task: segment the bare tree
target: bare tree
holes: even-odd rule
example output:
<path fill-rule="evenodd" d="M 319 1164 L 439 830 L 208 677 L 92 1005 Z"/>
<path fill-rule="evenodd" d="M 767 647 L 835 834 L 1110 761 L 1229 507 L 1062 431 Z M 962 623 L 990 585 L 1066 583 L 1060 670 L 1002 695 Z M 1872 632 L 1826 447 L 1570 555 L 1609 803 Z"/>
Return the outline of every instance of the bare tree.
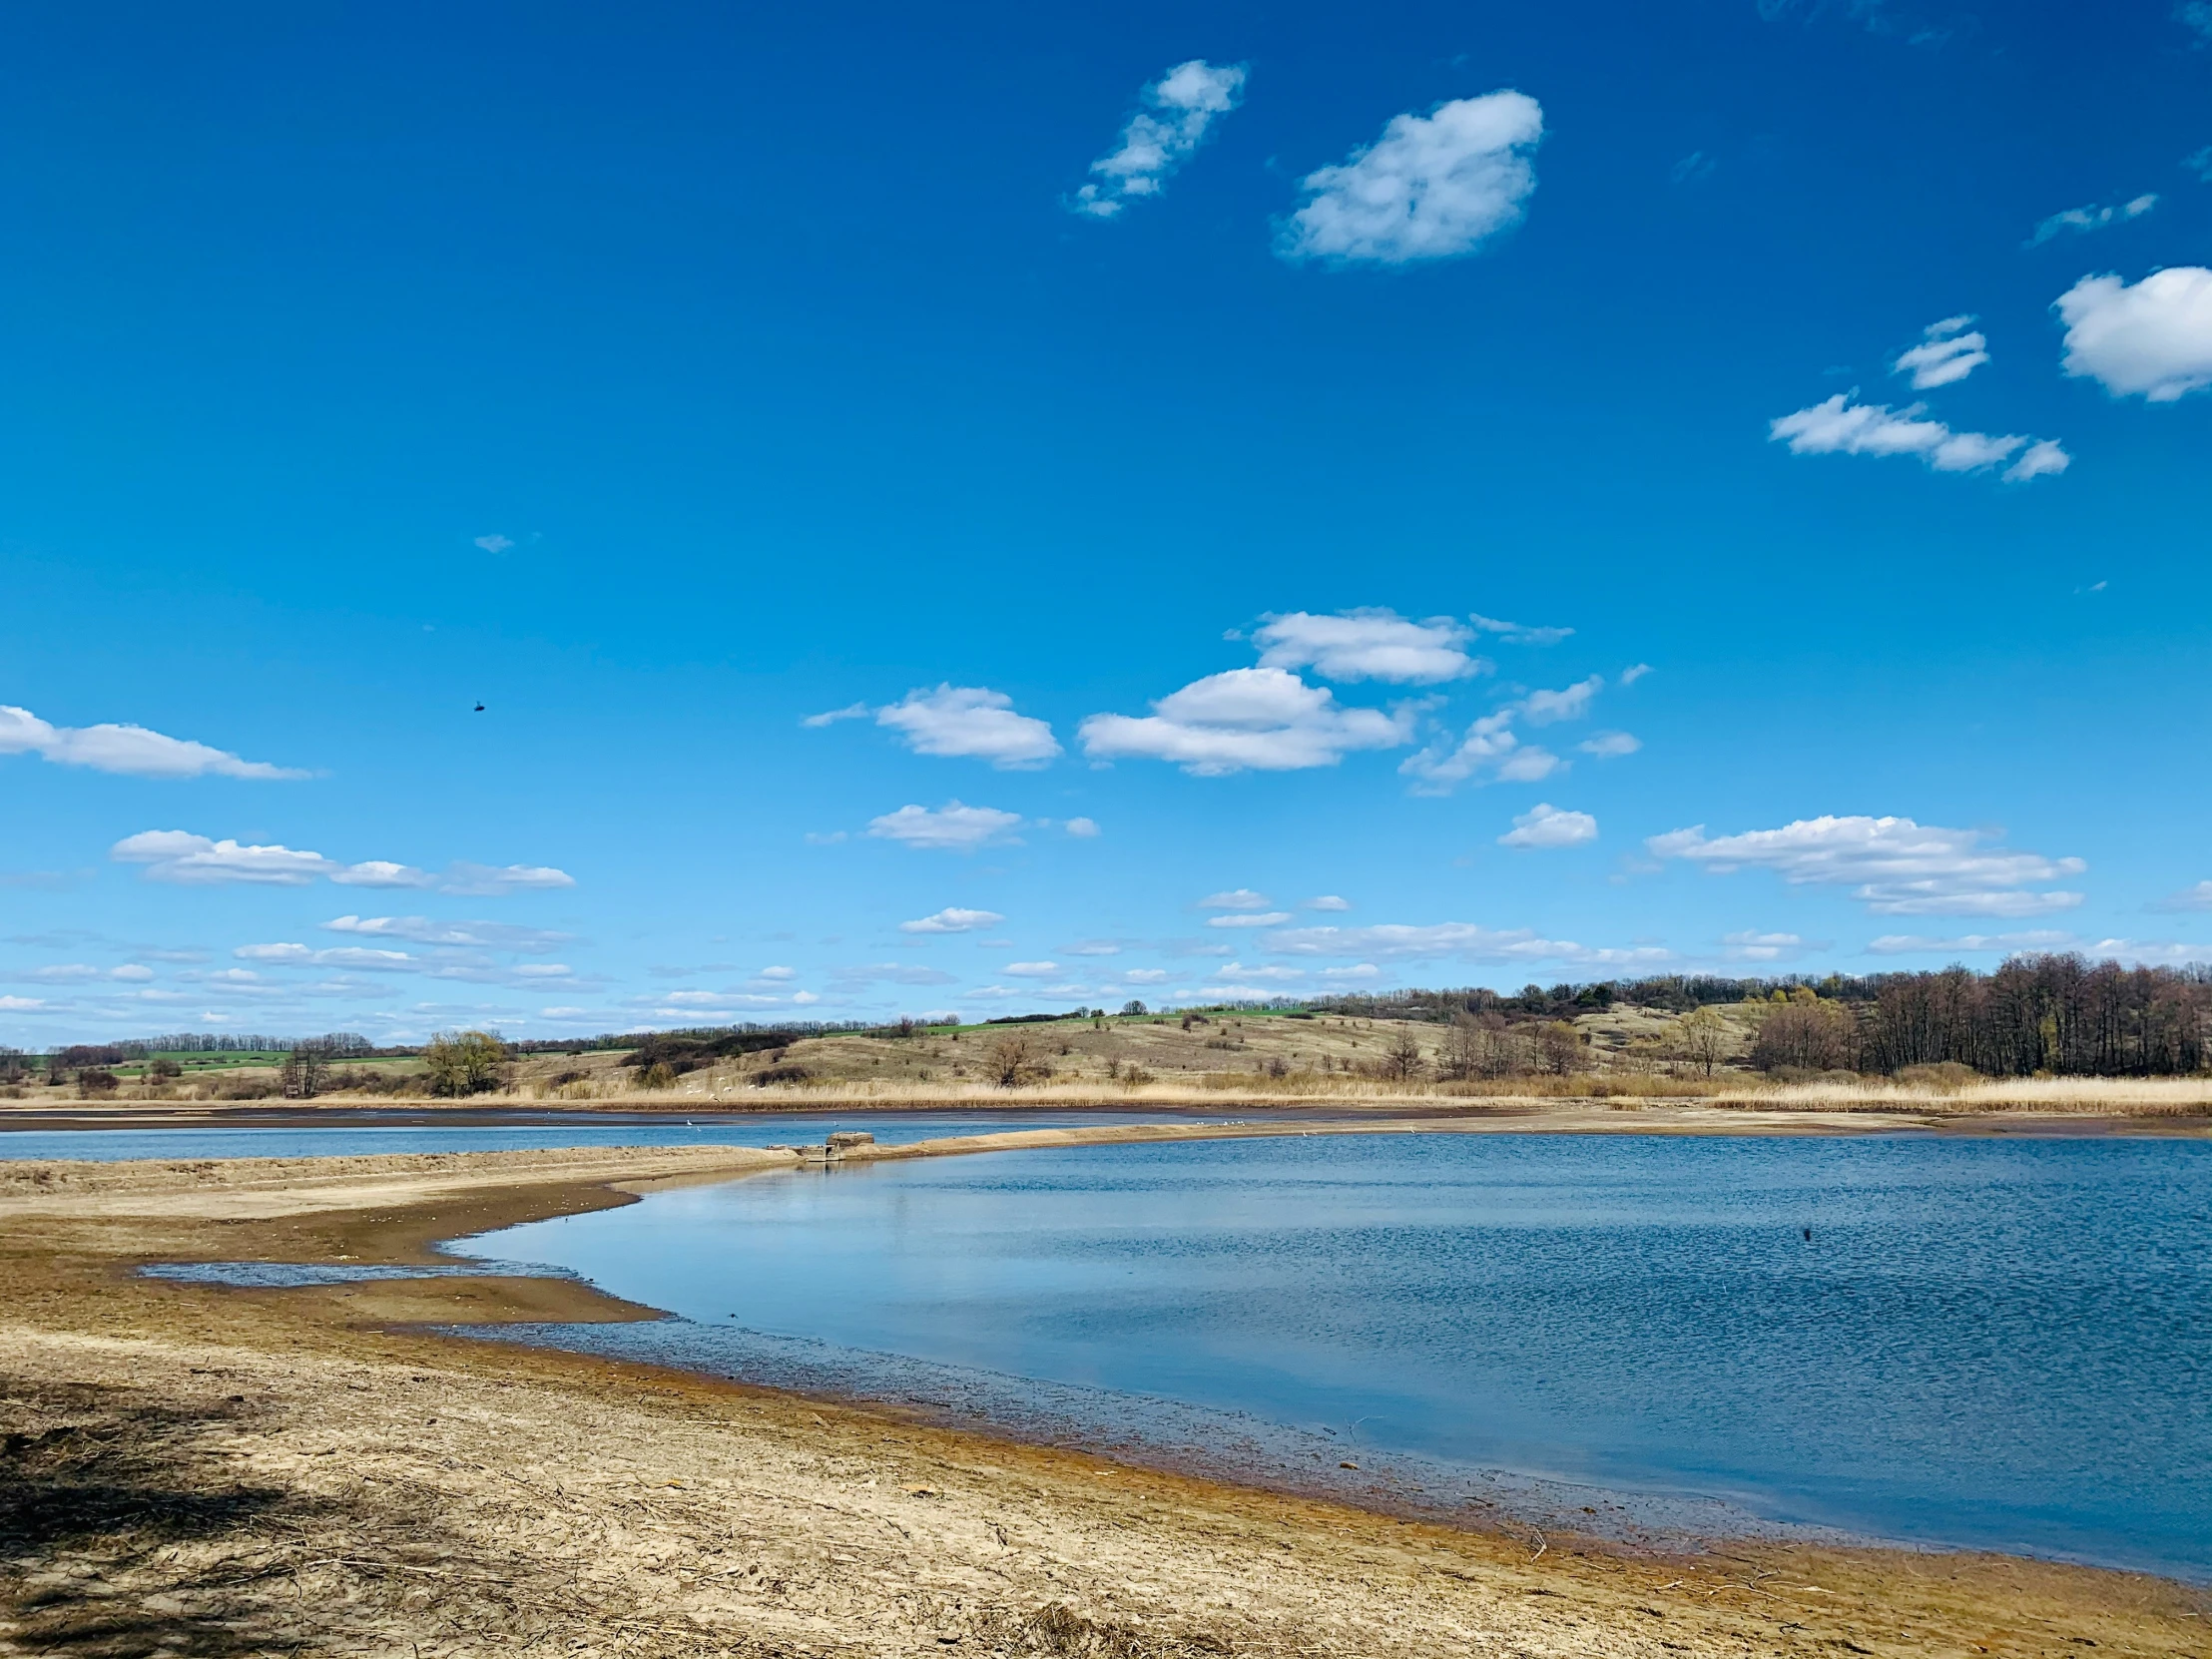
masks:
<path fill-rule="evenodd" d="M 1588 1068 L 1589 1061 L 1583 1036 L 1570 1022 L 1552 1021 L 1542 1026 L 1537 1035 L 1538 1051 L 1544 1070 L 1554 1075 L 1564 1076 Z"/>
<path fill-rule="evenodd" d="M 1424 1068 L 1423 1055 L 1419 1042 L 1411 1030 L 1401 1027 L 1391 1038 L 1384 1049 L 1382 1062 L 1384 1074 L 1398 1081 L 1408 1081 L 1418 1076 Z"/>
<path fill-rule="evenodd" d="M 1484 1050 L 1483 1032 L 1473 1015 L 1462 1010 L 1455 1014 L 1439 1048 L 1438 1069 L 1441 1076 L 1454 1080 L 1463 1080 L 1478 1074 Z"/>
<path fill-rule="evenodd" d="M 1700 1069 L 1702 1075 L 1710 1078 L 1716 1068 L 1726 1060 L 1735 1047 L 1735 1031 L 1730 1021 L 1710 1005 L 1698 1007 L 1678 1023 L 1673 1034 L 1673 1045 L 1684 1061 Z"/>
<path fill-rule="evenodd" d="M 1041 1060 L 1028 1037 L 1011 1035 L 994 1043 L 986 1055 L 985 1074 L 999 1087 L 1012 1088 L 1028 1082 L 1042 1081 L 1050 1076 L 1050 1067 Z"/>

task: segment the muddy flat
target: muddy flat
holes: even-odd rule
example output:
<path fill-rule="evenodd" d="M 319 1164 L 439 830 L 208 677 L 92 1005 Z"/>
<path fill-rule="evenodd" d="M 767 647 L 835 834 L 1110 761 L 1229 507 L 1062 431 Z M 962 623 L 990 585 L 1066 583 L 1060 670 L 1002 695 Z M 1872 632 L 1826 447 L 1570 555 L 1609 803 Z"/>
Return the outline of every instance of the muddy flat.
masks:
<path fill-rule="evenodd" d="M 11 1651 L 95 1654 L 418 1653 L 1282 1655 L 2207 1654 L 2210 1605 L 2198 1591 L 2155 1578 L 1991 1556 L 1738 1544 L 1657 1556 L 1555 1534 L 1454 1528 L 1154 1472 L 648 1368 L 438 1336 L 437 1323 L 652 1318 L 573 1282 L 486 1275 L 250 1292 L 140 1279 L 141 1263 L 210 1259 L 424 1265 L 436 1240 L 628 1201 L 627 1188 L 772 1170 L 791 1158 L 738 1147 L 11 1167 L 0 1184 L 0 1366 L 5 1373 L 4 1581 Z"/>

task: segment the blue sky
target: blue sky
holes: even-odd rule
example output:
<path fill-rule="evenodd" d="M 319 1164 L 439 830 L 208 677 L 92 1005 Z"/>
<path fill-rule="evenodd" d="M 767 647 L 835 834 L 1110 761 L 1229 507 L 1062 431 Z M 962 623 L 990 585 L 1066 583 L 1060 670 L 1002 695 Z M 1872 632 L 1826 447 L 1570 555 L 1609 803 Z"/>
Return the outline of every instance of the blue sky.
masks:
<path fill-rule="evenodd" d="M 24 1045 L 164 1029 L 570 1032 L 783 1017 L 853 1018 L 1685 970 L 1864 971 L 2074 945 L 2156 962 L 2212 958 L 2212 8 L 1704 1 L 1665 7 L 949 7 L 233 5 L 17 7 L 0 25 L 0 1040 Z"/>

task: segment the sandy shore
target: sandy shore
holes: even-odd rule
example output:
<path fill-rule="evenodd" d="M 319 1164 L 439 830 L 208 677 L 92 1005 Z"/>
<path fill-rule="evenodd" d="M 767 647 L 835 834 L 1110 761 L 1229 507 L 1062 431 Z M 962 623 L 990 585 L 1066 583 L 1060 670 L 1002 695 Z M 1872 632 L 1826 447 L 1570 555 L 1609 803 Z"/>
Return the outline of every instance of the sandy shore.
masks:
<path fill-rule="evenodd" d="M 644 1318 L 647 1314 L 558 1279 L 451 1278 L 278 1291 L 229 1291 L 136 1278 L 139 1263 L 199 1259 L 422 1264 L 436 1240 L 626 1201 L 622 1189 L 776 1169 L 789 1155 L 693 1148 L 177 1163 L 0 1165 L 1 1529 L 6 1651 L 153 1655 L 266 1653 L 1025 1654 L 1172 1656 L 1960 1654 L 2212 1654 L 2206 1597 L 2162 1580 L 1983 1556 L 1756 1545 L 1663 1559 L 1562 1537 L 1458 1530 L 1150 1472 L 650 1369 L 441 1338 L 413 1328 L 427 1322 Z M 1188 1124 L 971 1138 L 941 1151 L 1207 1133 Z"/>

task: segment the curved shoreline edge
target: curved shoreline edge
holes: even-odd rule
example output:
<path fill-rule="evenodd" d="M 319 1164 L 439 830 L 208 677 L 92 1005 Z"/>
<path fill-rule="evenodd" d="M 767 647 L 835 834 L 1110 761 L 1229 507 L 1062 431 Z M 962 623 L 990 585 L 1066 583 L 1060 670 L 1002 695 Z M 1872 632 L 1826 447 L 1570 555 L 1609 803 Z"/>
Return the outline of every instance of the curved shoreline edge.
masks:
<path fill-rule="evenodd" d="M 208 1391 L 198 1375 L 248 1378 L 297 1435 L 331 1442 L 288 1459 L 256 1444 L 253 1468 L 314 1492 L 342 1471 L 404 1462 L 416 1503 L 461 1517 L 524 1458 L 565 1468 L 563 1491 L 638 1489 L 607 1474 L 608 1457 L 713 1466 L 756 1557 L 880 1556 L 887 1537 L 903 1592 L 793 1613 L 789 1596 L 719 1585 L 763 1629 L 830 1643 L 814 1651 L 913 1652 L 868 1632 L 985 1642 L 1063 1602 L 1098 1629 L 1127 1628 L 1131 1652 L 1179 1654 L 1198 1636 L 1251 1654 L 1462 1652 L 1473 1629 L 1532 1653 L 1643 1652 L 1741 1653 L 1755 1630 L 1761 1652 L 1831 1652 L 1881 1636 L 1880 1653 L 2042 1652 L 2074 1635 L 2149 1652 L 2206 1652 L 2205 1598 L 2168 1580 L 2005 1557 L 1748 1543 L 1696 1560 L 1613 1551 L 1578 1539 L 1416 1523 L 1343 1505 L 1106 1463 L 1094 1455 L 904 1421 L 894 1407 L 841 1406 L 645 1366 L 433 1336 L 430 1325 L 642 1320 L 658 1317 L 571 1282 L 494 1275 L 276 1291 L 222 1291 L 136 1279 L 147 1261 L 236 1259 L 451 1265 L 436 1245 L 525 1221 L 631 1202 L 642 1191 L 793 1167 L 795 1155 L 741 1147 L 0 1166 L 0 1278 L 12 1388 Z M 1715 1125 L 1651 1123 L 1647 1112 L 1453 1120 L 1092 1126 L 947 1138 L 867 1153 L 878 1160 L 1061 1146 L 1344 1132 L 1865 1133 L 1957 1128 L 1917 1122 L 1753 1125 L 1731 1110 Z M 412 1376 L 442 1403 L 429 1423 L 395 1421 Z M 686 1536 L 705 1551 L 717 1522 L 706 1516 Z M 385 1637 L 407 1629 L 405 1609 L 392 1607 Z M 651 1575 L 624 1556 L 633 1594 Z M 424 1453 L 477 1469 L 464 1480 Z"/>

